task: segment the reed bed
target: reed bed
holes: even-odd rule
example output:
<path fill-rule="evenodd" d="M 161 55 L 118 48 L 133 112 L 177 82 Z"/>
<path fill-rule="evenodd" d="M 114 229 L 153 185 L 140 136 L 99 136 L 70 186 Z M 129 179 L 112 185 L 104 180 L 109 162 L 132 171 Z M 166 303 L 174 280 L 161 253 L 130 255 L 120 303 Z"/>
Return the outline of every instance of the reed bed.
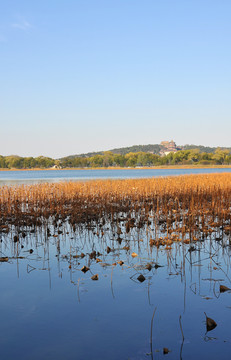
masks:
<path fill-rule="evenodd" d="M 41 226 L 47 228 L 50 236 L 49 226 L 59 227 L 68 222 L 74 231 L 79 226 L 84 226 L 102 236 L 110 228 L 120 237 L 122 233 L 127 234 L 134 229 L 146 228 L 149 233 L 149 241 L 151 246 L 171 246 L 172 242 L 181 241 L 188 243 L 201 240 L 209 236 L 219 240 L 225 235 L 230 238 L 231 230 L 231 173 L 196 175 L 161 178 L 118 180 L 98 180 L 82 182 L 64 182 L 52 184 L 44 184 L 13 186 L 4 186 L 0 188 L 0 231 L 8 233 L 12 228 L 18 234 L 28 231 L 32 231 Z"/>

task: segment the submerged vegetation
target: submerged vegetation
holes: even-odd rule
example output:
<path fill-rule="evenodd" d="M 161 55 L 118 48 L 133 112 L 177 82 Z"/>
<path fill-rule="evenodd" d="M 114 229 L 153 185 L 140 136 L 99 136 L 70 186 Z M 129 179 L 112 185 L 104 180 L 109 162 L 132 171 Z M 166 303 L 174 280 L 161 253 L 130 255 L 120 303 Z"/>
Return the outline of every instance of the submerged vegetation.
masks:
<path fill-rule="evenodd" d="M 65 168 L 77 168 L 126 167 L 147 166 L 145 167 L 158 166 L 181 165 L 197 165 L 201 166 L 208 165 L 231 165 L 231 154 L 229 150 L 225 150 L 217 149 L 214 153 L 202 152 L 197 149 L 187 150 L 177 151 L 176 153 L 172 152 L 164 156 L 162 156 L 148 152 L 132 152 L 125 154 L 119 154 L 111 152 L 103 152 L 105 153 L 89 156 L 73 156 L 67 157 L 57 160 L 41 156 L 36 158 L 30 157 L 8 156 L 4 157 L 0 155 L 0 168 L 12 169 L 13 168 L 19 169 L 44 168 L 50 168 L 54 167 Z"/>

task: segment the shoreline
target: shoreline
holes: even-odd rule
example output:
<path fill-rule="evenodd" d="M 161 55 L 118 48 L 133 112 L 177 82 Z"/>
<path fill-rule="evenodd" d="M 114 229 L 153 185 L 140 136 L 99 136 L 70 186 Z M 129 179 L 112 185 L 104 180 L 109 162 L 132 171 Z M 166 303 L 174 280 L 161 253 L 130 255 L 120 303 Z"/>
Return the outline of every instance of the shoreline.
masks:
<path fill-rule="evenodd" d="M 182 169 L 182 170 L 187 169 L 207 169 L 211 168 L 212 169 L 227 168 L 231 168 L 231 165 L 173 165 L 165 166 L 167 165 L 162 165 L 160 166 L 153 166 L 149 167 L 145 166 L 133 167 L 96 167 L 70 168 L 42 168 L 44 169 L 38 168 L 32 168 L 30 169 L 26 168 L 22 169 L 12 168 L 11 169 L 5 168 L 0 169 L 0 171 L 41 171 L 56 170 L 60 171 L 61 170 L 147 170 L 147 169 L 151 170 L 155 170 Z"/>

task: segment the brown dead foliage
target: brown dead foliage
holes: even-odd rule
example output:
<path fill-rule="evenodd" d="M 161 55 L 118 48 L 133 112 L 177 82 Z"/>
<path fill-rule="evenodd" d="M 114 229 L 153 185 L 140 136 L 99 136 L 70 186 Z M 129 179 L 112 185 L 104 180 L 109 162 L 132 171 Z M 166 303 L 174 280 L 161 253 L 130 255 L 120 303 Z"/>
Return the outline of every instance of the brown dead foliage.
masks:
<path fill-rule="evenodd" d="M 231 236 L 231 173 L 218 174 L 182 176 L 163 178 L 116 180 L 98 180 L 82 182 L 68 182 L 13 186 L 0 186 L 0 233 L 9 232 L 10 227 L 14 226 L 19 231 L 13 238 L 13 242 L 20 242 L 21 238 L 26 236 L 26 231 L 34 232 L 37 227 L 43 226 L 52 221 L 52 225 L 57 229 L 56 238 L 63 235 L 63 230 L 58 227 L 67 220 L 74 231 L 79 226 L 83 225 L 90 231 L 94 231 L 100 237 L 104 236 L 107 226 L 114 226 L 114 233 L 119 236 L 117 240 L 120 244 L 123 237 L 128 236 L 133 229 L 150 228 L 155 229 L 155 236 L 150 235 L 150 245 L 158 247 L 163 246 L 170 250 L 173 242 L 182 241 L 186 244 L 203 240 L 214 235 L 219 242 L 223 234 Z M 91 257 L 96 259 L 96 254 L 92 252 Z M 47 236 L 52 236 L 48 227 Z M 107 248 L 108 253 L 112 249 Z"/>

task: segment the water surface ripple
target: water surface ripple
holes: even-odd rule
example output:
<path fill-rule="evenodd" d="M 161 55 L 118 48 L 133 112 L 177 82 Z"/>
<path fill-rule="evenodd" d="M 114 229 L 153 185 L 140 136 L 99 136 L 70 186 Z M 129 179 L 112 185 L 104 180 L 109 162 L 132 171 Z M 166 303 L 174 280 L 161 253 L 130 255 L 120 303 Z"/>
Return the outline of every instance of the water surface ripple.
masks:
<path fill-rule="evenodd" d="M 203 174 L 231 172 L 231 168 L 199 168 L 197 169 L 194 168 L 190 169 L 124 169 L 120 170 L 104 169 L 97 169 L 65 170 L 36 170 L 8 171 L 0 171 L 0 185 L 11 184 L 31 183 L 48 182 L 71 181 L 101 179 L 117 179 L 140 178 L 161 177 L 192 174 Z"/>

